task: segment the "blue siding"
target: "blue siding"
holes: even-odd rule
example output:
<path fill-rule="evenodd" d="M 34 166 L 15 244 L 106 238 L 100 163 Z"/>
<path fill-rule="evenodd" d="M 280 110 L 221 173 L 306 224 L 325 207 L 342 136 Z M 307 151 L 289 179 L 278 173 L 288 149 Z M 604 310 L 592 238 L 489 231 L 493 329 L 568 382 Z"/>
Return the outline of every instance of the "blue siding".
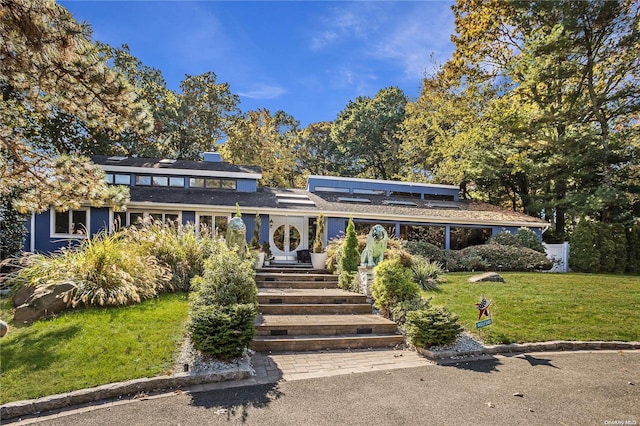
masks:
<path fill-rule="evenodd" d="M 269 224 L 269 215 L 263 214 L 259 216 L 261 217 L 260 241 L 260 244 L 265 241 L 269 242 L 269 231 L 270 233 Z"/>
<path fill-rule="evenodd" d="M 341 218 L 335 218 L 331 217 L 327 219 L 327 241 L 340 236 L 344 235 L 346 231 L 346 224 L 349 219 Z"/>
<path fill-rule="evenodd" d="M 187 225 L 188 223 L 195 224 L 195 211 L 182 211 L 182 223 L 183 225 Z"/>
<path fill-rule="evenodd" d="M 24 224 L 25 228 L 25 234 L 23 242 L 23 250 L 28 252 L 32 251 L 31 244 L 31 232 L 32 232 L 31 228 L 32 220 L 31 221 L 32 216 L 28 216 L 26 219 Z"/>
<path fill-rule="evenodd" d="M 444 188 L 433 186 L 416 186 L 410 183 L 404 182 L 378 182 L 373 180 L 367 181 L 363 181 L 336 179 L 332 179 L 328 177 L 323 178 L 313 177 L 308 178 L 308 191 L 315 192 L 318 186 L 324 187 L 343 188 L 349 189 L 349 193 L 353 194 L 353 189 L 363 189 L 385 191 L 388 197 L 391 191 L 412 193 L 415 194 L 421 194 L 421 198 L 431 195 L 438 195 L 451 196 L 457 202 L 459 198 L 459 189 L 455 188 Z"/>
<path fill-rule="evenodd" d="M 90 237 L 98 233 L 109 229 L 109 208 L 105 207 L 101 208 L 90 208 Z"/>
<path fill-rule="evenodd" d="M 256 192 L 257 190 L 257 181 L 254 179 L 237 179 L 237 192 Z"/>

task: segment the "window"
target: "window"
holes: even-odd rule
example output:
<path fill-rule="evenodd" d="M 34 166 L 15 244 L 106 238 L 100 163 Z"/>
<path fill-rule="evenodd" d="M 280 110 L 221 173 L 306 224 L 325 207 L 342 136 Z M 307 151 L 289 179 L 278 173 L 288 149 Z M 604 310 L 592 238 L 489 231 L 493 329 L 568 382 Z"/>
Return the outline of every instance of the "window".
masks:
<path fill-rule="evenodd" d="M 174 226 L 180 225 L 180 214 L 177 212 L 148 212 L 132 211 L 130 212 L 118 212 L 114 213 L 114 219 L 116 227 L 118 226 L 132 226 L 141 227 L 144 222 L 149 221 L 155 221 Z M 126 220 L 128 216 L 128 221 Z"/>
<path fill-rule="evenodd" d="M 152 186 L 168 186 L 168 177 L 164 176 L 153 176 L 152 179 Z"/>
<path fill-rule="evenodd" d="M 197 219 L 196 228 L 198 232 L 205 233 L 212 235 L 225 236 L 227 227 L 228 216 L 216 216 L 211 214 L 205 213 L 201 213 L 197 215 Z"/>
<path fill-rule="evenodd" d="M 205 184 L 206 188 L 217 189 L 218 189 L 221 187 L 221 183 L 219 179 L 206 179 Z"/>
<path fill-rule="evenodd" d="M 445 234 L 446 228 L 442 226 L 412 225 L 400 225 L 400 239 L 408 241 L 423 241 L 435 245 L 441 249 L 445 249 Z"/>
<path fill-rule="evenodd" d="M 205 183 L 205 179 L 201 178 L 190 178 L 189 181 L 189 186 L 192 188 L 204 188 Z"/>
<path fill-rule="evenodd" d="M 113 184 L 114 176 L 113 174 L 108 173 L 106 174 L 105 175 L 105 182 L 108 184 Z"/>
<path fill-rule="evenodd" d="M 221 187 L 222 189 L 231 190 L 236 190 L 237 185 L 237 181 L 235 180 L 222 180 L 221 183 Z"/>
<path fill-rule="evenodd" d="M 130 175 L 116 174 L 114 177 L 114 183 L 118 185 L 125 185 L 130 186 L 131 184 L 131 177 Z"/>
<path fill-rule="evenodd" d="M 151 176 L 139 175 L 138 174 L 135 178 L 135 182 L 136 186 L 150 186 L 151 184 Z"/>
<path fill-rule="evenodd" d="M 484 244 L 492 236 L 492 228 L 482 228 L 460 227 L 452 227 L 450 229 L 450 249 L 455 250 L 459 250 L 469 246 L 480 245 Z"/>
<path fill-rule="evenodd" d="M 63 212 L 58 212 L 52 209 L 52 225 L 53 235 L 60 236 L 73 236 L 78 238 L 82 238 L 86 237 L 89 229 L 89 213 L 88 209 L 76 210 L 71 210 Z"/>
<path fill-rule="evenodd" d="M 184 187 L 185 185 L 185 178 L 181 177 L 170 177 L 169 180 L 169 186 L 172 187 Z"/>

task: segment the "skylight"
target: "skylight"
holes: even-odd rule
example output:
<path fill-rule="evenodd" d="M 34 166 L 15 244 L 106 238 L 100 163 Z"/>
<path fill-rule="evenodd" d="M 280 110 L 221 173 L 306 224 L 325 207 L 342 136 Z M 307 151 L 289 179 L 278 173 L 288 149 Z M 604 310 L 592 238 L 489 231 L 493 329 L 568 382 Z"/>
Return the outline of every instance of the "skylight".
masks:
<path fill-rule="evenodd" d="M 427 204 L 428 207 L 435 208 L 456 209 L 460 209 L 461 207 L 460 205 L 453 203 L 455 202 L 437 201 L 429 201 Z"/>
<path fill-rule="evenodd" d="M 112 157 L 108 157 L 107 160 L 109 162 L 119 162 L 128 158 L 129 157 L 117 156 L 110 156 Z"/>
<path fill-rule="evenodd" d="M 176 162 L 176 160 L 174 159 L 162 159 L 158 162 L 161 164 L 172 164 Z"/>
<path fill-rule="evenodd" d="M 312 200 L 306 199 L 301 199 L 297 198 L 287 199 L 280 198 L 277 200 L 278 204 L 283 204 L 302 205 L 306 205 L 315 206 L 315 204 Z"/>
<path fill-rule="evenodd" d="M 389 199 L 391 200 L 384 200 L 382 203 L 386 205 L 390 205 L 407 206 L 417 206 L 417 203 L 411 201 L 397 200 L 393 200 Z"/>
<path fill-rule="evenodd" d="M 349 188 L 332 187 L 324 186 L 316 186 L 314 190 L 316 192 L 329 192 L 344 193 L 348 193 L 350 192 Z"/>
<path fill-rule="evenodd" d="M 353 191 L 354 194 L 373 195 L 386 195 L 386 191 L 385 190 L 381 190 L 365 189 L 354 188 Z"/>
<path fill-rule="evenodd" d="M 281 193 L 277 193 L 276 196 L 278 199 L 282 198 L 301 199 L 309 199 L 307 195 L 303 194 L 297 194 Z"/>
<path fill-rule="evenodd" d="M 358 198 L 342 197 L 338 197 L 338 202 L 353 203 L 371 203 L 371 200 L 366 198 Z"/>

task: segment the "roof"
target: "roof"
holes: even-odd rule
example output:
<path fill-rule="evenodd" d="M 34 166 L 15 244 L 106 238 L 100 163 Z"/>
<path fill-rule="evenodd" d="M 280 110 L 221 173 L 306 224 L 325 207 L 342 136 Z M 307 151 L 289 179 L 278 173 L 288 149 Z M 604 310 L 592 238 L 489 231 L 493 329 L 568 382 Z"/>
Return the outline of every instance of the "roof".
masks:
<path fill-rule="evenodd" d="M 541 219 L 488 204 L 466 200 L 462 201 L 446 201 L 400 197 L 391 197 L 368 195 L 347 197 L 351 199 L 363 198 L 371 201 L 361 203 L 350 201 L 340 201 L 346 194 L 324 193 L 314 193 L 301 189 L 259 188 L 257 192 L 240 192 L 216 190 L 161 187 L 131 187 L 132 208 L 149 203 L 160 203 L 162 208 L 170 208 L 174 204 L 180 204 L 182 209 L 202 210 L 233 211 L 237 203 L 242 209 L 267 213 L 309 214 L 322 213 L 328 217 L 353 217 L 375 220 L 396 220 L 421 223 L 484 224 L 490 225 L 546 227 L 548 224 Z M 289 199 L 308 199 L 316 205 L 297 203 L 282 203 L 283 194 L 289 194 Z M 399 205 L 389 204 L 390 200 L 410 203 L 415 205 Z"/>
<path fill-rule="evenodd" d="M 118 157 L 113 157 L 101 155 L 89 156 L 93 163 L 103 166 L 127 167 L 157 169 L 153 171 L 164 170 L 189 170 L 212 171 L 238 173 L 261 174 L 263 170 L 258 166 L 243 166 L 235 165 L 225 162 L 213 162 L 185 160 L 164 160 L 156 158 Z"/>

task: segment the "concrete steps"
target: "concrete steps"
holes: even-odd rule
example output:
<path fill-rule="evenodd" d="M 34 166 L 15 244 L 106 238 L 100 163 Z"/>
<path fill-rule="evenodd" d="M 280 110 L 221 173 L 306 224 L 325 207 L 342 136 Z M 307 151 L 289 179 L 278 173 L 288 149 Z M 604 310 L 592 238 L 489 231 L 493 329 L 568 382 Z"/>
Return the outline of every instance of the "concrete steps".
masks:
<path fill-rule="evenodd" d="M 392 347 L 403 342 L 403 336 L 397 333 L 397 327 L 395 323 L 372 313 L 372 308 L 364 295 L 347 291 L 337 288 L 337 276 L 321 271 L 299 269 L 269 270 L 259 270 L 255 277 L 258 287 L 259 314 L 255 323 L 257 334 L 250 348 L 259 351 L 294 351 L 357 348 Z"/>

